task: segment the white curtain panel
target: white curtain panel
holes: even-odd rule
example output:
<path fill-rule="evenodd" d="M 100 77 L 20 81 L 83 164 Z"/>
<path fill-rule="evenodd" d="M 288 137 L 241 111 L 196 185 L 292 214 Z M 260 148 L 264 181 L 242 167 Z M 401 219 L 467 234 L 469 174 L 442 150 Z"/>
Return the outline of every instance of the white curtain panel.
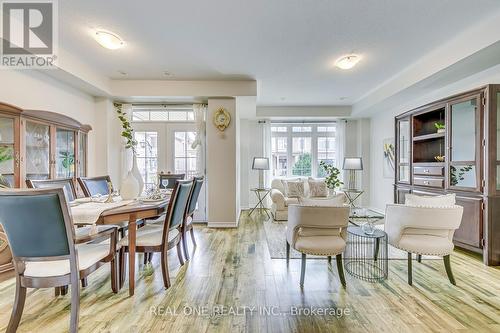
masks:
<path fill-rule="evenodd" d="M 132 149 L 125 149 L 126 141 L 122 136 L 121 138 L 122 142 L 121 149 L 121 179 L 124 179 L 132 168 L 133 160 L 133 153 Z M 132 104 L 122 104 L 122 112 L 124 112 L 129 122 L 133 121 L 132 120 Z"/>
<path fill-rule="evenodd" d="M 205 175 L 205 153 L 206 149 L 205 144 L 206 120 L 205 121 L 207 108 L 206 105 L 200 104 L 194 104 L 193 106 L 195 125 L 196 123 L 196 138 L 191 147 L 192 148 L 197 150 L 197 175 L 200 176 Z"/>
<path fill-rule="evenodd" d="M 272 161 L 272 149 L 271 126 L 271 121 L 260 121 L 262 127 L 263 143 L 263 157 L 268 157 L 269 161 L 270 170 L 264 171 L 264 186 L 269 187 L 271 183 L 272 173 L 273 168 Z"/>
<path fill-rule="evenodd" d="M 345 153 L 346 141 L 346 120 L 340 120 L 336 122 L 335 144 L 336 160 L 336 166 L 341 172 L 340 174 L 342 182 L 345 178 L 344 174 L 345 172 L 342 170 Z"/>

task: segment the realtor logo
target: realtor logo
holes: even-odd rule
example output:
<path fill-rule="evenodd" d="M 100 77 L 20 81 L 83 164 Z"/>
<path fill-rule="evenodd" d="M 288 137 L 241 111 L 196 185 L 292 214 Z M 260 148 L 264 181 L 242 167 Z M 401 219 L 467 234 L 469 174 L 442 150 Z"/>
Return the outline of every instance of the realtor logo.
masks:
<path fill-rule="evenodd" d="M 57 44 L 57 2 L 48 0 L 32 1 L 26 1 L 6 0 L 1 2 L 2 24 L 1 22 L 2 32 L 1 67 L 6 68 L 23 68 L 27 69 L 32 68 L 49 68 L 54 67 L 57 58 L 55 53 Z"/>

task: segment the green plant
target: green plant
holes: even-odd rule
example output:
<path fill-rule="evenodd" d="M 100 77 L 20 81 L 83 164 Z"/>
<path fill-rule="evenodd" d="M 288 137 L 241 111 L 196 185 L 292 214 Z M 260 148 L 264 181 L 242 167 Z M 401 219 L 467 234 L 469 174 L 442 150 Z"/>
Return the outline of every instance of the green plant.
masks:
<path fill-rule="evenodd" d="M 8 161 L 13 159 L 13 148 L 11 147 L 0 147 L 0 163 Z"/>
<path fill-rule="evenodd" d="M 118 114 L 118 118 L 121 122 L 122 126 L 122 129 L 121 136 L 126 139 L 125 148 L 128 149 L 132 149 L 132 150 L 135 156 L 136 151 L 136 147 L 138 142 L 134 139 L 133 129 L 130 123 L 127 118 L 127 116 L 122 110 L 122 105 L 117 103 L 114 104 L 117 114 Z"/>
<path fill-rule="evenodd" d="M 450 183 L 453 187 L 454 186 L 458 185 L 459 181 L 461 181 L 465 180 L 465 174 L 472 170 L 473 166 L 471 165 L 465 165 L 467 166 L 459 167 L 457 172 L 457 167 L 453 166 L 450 166 Z"/>
<path fill-rule="evenodd" d="M 325 162 L 326 161 L 321 161 L 320 163 L 320 167 L 324 170 L 326 174 L 325 181 L 329 189 L 335 190 L 335 189 L 340 187 L 343 183 L 340 179 L 340 170 L 332 165 Z"/>
<path fill-rule="evenodd" d="M 71 152 L 60 152 L 59 155 L 62 159 L 62 166 L 66 169 L 70 169 L 73 165 L 74 167 L 74 154 Z"/>
<path fill-rule="evenodd" d="M 299 155 L 299 158 L 292 168 L 292 174 L 298 176 L 307 176 L 311 175 L 311 173 L 312 159 L 311 154 L 307 153 Z"/>
<path fill-rule="evenodd" d="M 445 125 L 442 123 L 437 122 L 435 123 L 434 124 L 435 128 L 438 130 L 445 129 Z"/>

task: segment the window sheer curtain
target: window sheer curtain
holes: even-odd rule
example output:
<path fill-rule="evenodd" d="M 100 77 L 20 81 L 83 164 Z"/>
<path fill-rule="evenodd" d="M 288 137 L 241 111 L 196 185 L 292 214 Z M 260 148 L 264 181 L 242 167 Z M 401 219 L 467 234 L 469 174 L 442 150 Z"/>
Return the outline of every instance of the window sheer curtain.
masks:
<path fill-rule="evenodd" d="M 264 170 L 264 187 L 270 187 L 272 175 L 273 166 L 272 153 L 272 148 L 271 125 L 271 121 L 258 121 L 261 125 L 262 129 L 263 147 L 263 156 L 269 159 L 270 170 Z"/>
<path fill-rule="evenodd" d="M 205 145 L 206 123 L 206 119 L 205 121 L 207 106 L 203 104 L 194 104 L 193 106 L 195 125 L 196 123 L 196 138 L 191 147 L 192 149 L 196 149 L 197 153 L 197 176 L 201 176 L 205 175 L 205 163 L 206 149 Z"/>
<path fill-rule="evenodd" d="M 341 181 L 344 181 L 345 177 L 343 169 L 343 163 L 345 155 L 346 141 L 346 126 L 347 120 L 340 120 L 336 122 L 335 145 L 336 163 L 336 167 L 341 171 L 340 173 Z"/>

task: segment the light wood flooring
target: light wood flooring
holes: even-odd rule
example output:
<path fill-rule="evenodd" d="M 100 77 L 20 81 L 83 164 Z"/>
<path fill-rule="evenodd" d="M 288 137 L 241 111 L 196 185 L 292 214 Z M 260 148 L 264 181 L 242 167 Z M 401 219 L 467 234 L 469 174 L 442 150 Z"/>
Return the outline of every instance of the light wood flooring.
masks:
<path fill-rule="evenodd" d="M 139 276 L 142 271 L 142 256 L 139 261 L 135 296 L 129 298 L 126 286 L 116 295 L 111 292 L 108 267 L 103 267 L 89 278 L 89 287 L 82 289 L 80 317 L 80 332 L 322 332 L 500 332 L 500 268 L 485 267 L 478 258 L 458 251 L 451 257 L 457 284 L 456 288 L 448 282 L 441 260 L 424 260 L 421 265 L 414 261 L 413 286 L 407 286 L 406 260 L 391 260 L 389 266 L 389 279 L 382 283 L 371 283 L 358 280 L 346 273 L 347 289 L 340 287 L 335 261 L 330 266 L 326 260 L 311 260 L 307 262 L 306 278 L 303 290 L 299 287 L 300 260 L 291 260 L 289 267 L 283 259 L 270 259 L 263 223 L 263 217 L 248 218 L 247 213 L 243 213 L 238 229 L 211 229 L 201 226 L 195 228 L 198 245 L 192 254 L 192 260 L 180 268 L 175 251 L 169 255 L 172 283 L 172 288 L 164 290 L 157 256 L 154 260 L 155 271 L 152 276 Z M 70 295 L 55 297 L 52 289 L 29 290 L 23 315 L 19 328 L 19 332 L 66 332 L 69 326 Z M 14 279 L 0 282 L 0 332 L 6 329 L 14 296 Z M 345 315 L 339 316 L 307 313 L 308 309 L 330 311 L 336 308 L 342 310 Z M 294 313 L 299 309 L 304 309 L 302 314 Z"/>

